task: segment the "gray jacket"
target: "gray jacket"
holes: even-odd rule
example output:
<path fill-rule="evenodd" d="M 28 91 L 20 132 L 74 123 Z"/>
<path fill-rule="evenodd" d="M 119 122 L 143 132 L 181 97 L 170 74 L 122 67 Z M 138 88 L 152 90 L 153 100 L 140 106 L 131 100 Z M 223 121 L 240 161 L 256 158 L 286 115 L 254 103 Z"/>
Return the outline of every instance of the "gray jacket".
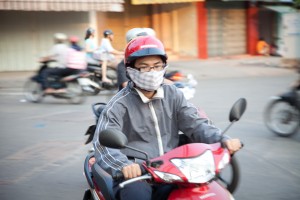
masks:
<path fill-rule="evenodd" d="M 139 91 L 132 87 L 132 84 L 128 84 L 128 86 L 116 94 L 108 103 L 99 118 L 93 141 L 96 159 L 99 165 L 109 173 L 114 174 L 117 170 L 121 170 L 123 166 L 133 162 L 126 157 L 137 155 L 133 152 L 125 149 L 120 150 L 108 148 L 101 145 L 98 140 L 100 131 L 110 128 L 117 129 L 123 132 L 128 138 L 128 145 L 148 153 L 149 157 L 152 158 L 162 155 L 178 146 L 179 142 L 179 131 L 183 132 L 192 142 L 213 143 L 220 141 L 220 130 L 214 126 L 209 124 L 207 119 L 200 118 L 195 107 L 185 99 L 182 92 L 172 85 L 162 85 L 154 97 L 150 100 L 143 96 Z"/>

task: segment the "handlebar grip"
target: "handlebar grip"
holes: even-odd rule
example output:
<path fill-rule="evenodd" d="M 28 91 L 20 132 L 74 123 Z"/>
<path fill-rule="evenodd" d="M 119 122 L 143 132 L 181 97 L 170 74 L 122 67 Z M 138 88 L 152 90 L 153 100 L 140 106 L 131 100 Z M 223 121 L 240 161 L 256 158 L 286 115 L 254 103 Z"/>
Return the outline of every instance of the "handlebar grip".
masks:
<path fill-rule="evenodd" d="M 143 175 L 147 173 L 147 172 L 144 166 L 142 165 L 144 164 L 139 164 L 140 166 L 142 176 Z"/>
<path fill-rule="evenodd" d="M 244 144 L 241 140 L 241 148 L 245 147 L 244 146 Z"/>
<path fill-rule="evenodd" d="M 116 174 L 115 174 L 112 176 L 113 180 L 120 180 L 124 178 L 124 176 L 122 172 L 121 171 L 117 171 Z"/>
<path fill-rule="evenodd" d="M 115 180 L 119 180 L 124 179 L 124 173 L 123 175 L 122 171 L 118 171 L 111 177 Z M 141 170 L 141 174 L 143 175 L 147 173 L 147 172 L 143 165 L 141 164 L 139 164 Z"/>

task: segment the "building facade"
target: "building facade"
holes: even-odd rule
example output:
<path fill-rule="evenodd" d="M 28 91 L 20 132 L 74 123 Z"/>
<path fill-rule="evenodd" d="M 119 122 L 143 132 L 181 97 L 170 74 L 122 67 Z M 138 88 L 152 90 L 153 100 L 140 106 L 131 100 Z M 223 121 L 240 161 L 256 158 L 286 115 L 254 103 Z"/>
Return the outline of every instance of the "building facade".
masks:
<path fill-rule="evenodd" d="M 89 27 L 95 28 L 98 42 L 102 37 L 102 32 L 106 29 L 112 29 L 115 35 L 113 45 L 117 50 L 122 50 L 126 47 L 125 35 L 128 30 L 135 27 L 152 27 L 156 32 L 158 38 L 162 40 L 170 56 L 186 56 L 194 58 L 205 59 L 215 57 L 220 57 L 244 54 L 256 54 L 256 42 L 261 35 L 266 36 L 270 42 L 280 35 L 276 20 L 268 21 L 265 12 L 266 7 L 261 3 L 252 3 L 245 1 L 232 1 L 210 0 L 205 1 L 193 0 L 157 0 L 153 1 L 147 0 L 95 0 L 91 1 L 77 0 L 66 0 L 61 4 L 50 1 L 51 5 L 38 4 L 39 1 L 33 1 L 27 0 L 28 4 L 21 5 L 17 4 L 9 5 L 0 4 L 0 23 L 1 29 L 0 36 L 1 40 L 0 51 L 0 71 L 17 71 L 36 70 L 38 66 L 38 58 L 46 53 L 53 43 L 53 33 L 62 32 L 68 35 L 75 35 L 80 36 L 82 46 L 85 30 Z M 274 24 L 272 28 L 262 28 Z"/>

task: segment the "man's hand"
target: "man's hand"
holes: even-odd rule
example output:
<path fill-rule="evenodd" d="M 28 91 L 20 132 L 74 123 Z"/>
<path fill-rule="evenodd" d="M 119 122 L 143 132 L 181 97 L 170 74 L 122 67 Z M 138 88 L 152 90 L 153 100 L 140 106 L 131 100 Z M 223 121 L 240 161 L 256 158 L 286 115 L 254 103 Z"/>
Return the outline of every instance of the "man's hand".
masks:
<path fill-rule="evenodd" d="M 230 154 L 232 154 L 239 150 L 242 146 L 242 145 L 239 139 L 229 139 L 224 142 L 224 143 L 228 150 L 229 150 Z"/>
<path fill-rule="evenodd" d="M 141 174 L 141 169 L 139 164 L 133 163 L 131 164 L 126 166 L 122 168 L 122 172 L 124 176 L 125 179 L 129 179 L 134 178 L 140 176 L 141 176 L 142 172 Z"/>
<path fill-rule="evenodd" d="M 52 60 L 53 59 L 49 56 L 47 56 L 39 58 L 39 62 L 44 62 Z"/>

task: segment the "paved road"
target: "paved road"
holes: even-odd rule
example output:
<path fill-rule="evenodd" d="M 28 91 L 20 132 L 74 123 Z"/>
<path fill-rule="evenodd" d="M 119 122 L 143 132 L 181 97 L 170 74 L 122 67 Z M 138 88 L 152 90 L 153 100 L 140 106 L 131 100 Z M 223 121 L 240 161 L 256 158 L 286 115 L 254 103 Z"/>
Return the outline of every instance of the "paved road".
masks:
<path fill-rule="evenodd" d="M 88 126 L 94 122 L 90 104 L 101 101 L 107 102 L 112 95 L 108 93 L 103 93 L 93 97 L 89 97 L 83 105 L 69 105 L 63 100 L 48 98 L 41 104 L 35 104 L 27 102 L 23 99 L 21 86 L 31 73 L 26 73 L 0 73 L 0 107 L 1 111 L 0 120 L 1 131 L 0 138 L 0 199 L 6 200 L 19 199 L 33 200 L 38 199 L 48 200 L 57 199 L 81 199 L 87 184 L 82 174 L 84 158 L 89 147 L 83 145 L 86 138 L 83 134 Z M 298 151 L 300 147 L 300 132 L 291 138 L 279 138 L 268 131 L 262 121 L 262 114 L 269 97 L 285 90 L 297 77 L 293 70 L 277 68 L 278 60 L 257 60 L 253 60 L 177 61 L 170 64 L 173 69 L 179 69 L 194 75 L 198 81 L 196 96 L 191 101 L 205 110 L 218 127 L 225 128 L 228 124 L 227 120 L 229 110 L 234 101 L 241 97 L 247 98 L 248 102 L 247 110 L 241 121 L 234 125 L 229 133 L 233 137 L 240 137 L 246 145 L 237 155 L 242 173 L 242 180 L 235 195 L 236 199 L 250 200 L 255 199 L 277 200 L 290 199 L 300 199 L 300 161 Z"/>

